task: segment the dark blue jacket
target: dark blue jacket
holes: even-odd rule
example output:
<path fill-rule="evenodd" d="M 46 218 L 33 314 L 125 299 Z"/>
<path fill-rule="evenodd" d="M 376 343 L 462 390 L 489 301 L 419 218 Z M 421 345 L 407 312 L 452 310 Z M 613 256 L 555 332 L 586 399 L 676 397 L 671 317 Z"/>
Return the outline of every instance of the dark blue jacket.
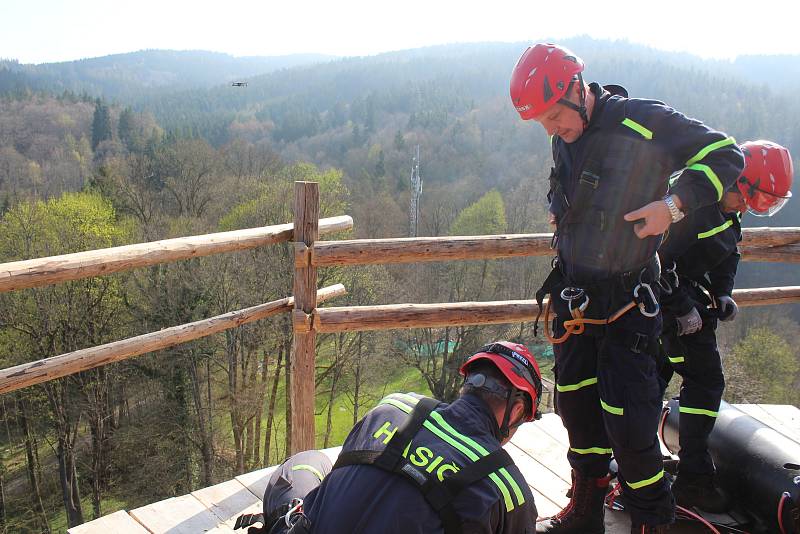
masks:
<path fill-rule="evenodd" d="M 673 288 L 672 294 L 662 294 L 662 302 L 665 312 L 670 312 L 677 316 L 685 315 L 697 304 L 693 298 L 694 293 L 690 289 L 690 283 L 695 282 L 707 288 L 713 297 L 730 296 L 734 287 L 734 281 L 740 257 L 737 246 L 742 237 L 740 221 L 738 214 L 726 214 L 721 211 L 718 203 L 697 210 L 671 226 L 667 237 L 658 252 L 662 265 L 662 271 L 670 269 L 674 262 L 680 282 L 677 288 Z"/>
<path fill-rule="evenodd" d="M 653 258 L 661 241 L 660 236 L 638 239 L 633 232 L 633 222 L 624 222 L 624 214 L 661 198 L 667 193 L 669 176 L 680 173 L 671 191 L 680 197 L 685 212 L 690 213 L 703 206 L 714 204 L 720 200 L 724 190 L 737 179 L 743 167 L 743 157 L 734 140 L 677 111 L 658 101 L 628 98 L 624 89 L 617 86 L 607 86 L 614 94 L 594 83 L 589 86 L 596 98 L 589 125 L 579 139 L 569 144 L 555 136 L 552 141 L 554 168 L 551 175 L 550 210 L 557 217 L 558 251 L 564 274 L 574 281 L 599 280 L 637 268 Z"/>
<path fill-rule="evenodd" d="M 413 484 L 401 476 L 370 465 L 350 465 L 334 469 L 324 480 L 320 487 L 307 495 L 304 506 L 305 513 L 311 519 L 314 534 L 416 534 L 443 532 L 440 519 Z M 414 465 L 433 476 L 444 477 L 500 447 L 498 424 L 484 401 L 473 395 L 466 395 L 432 413 L 407 450 L 406 457 Z M 534 533 L 537 514 L 532 493 L 516 466 L 512 465 L 496 472 L 461 492 L 454 501 L 455 509 L 464 520 L 463 533 Z M 382 450 L 420 397 L 413 394 L 391 394 L 354 426 L 343 445 L 342 452 L 357 450 Z"/>

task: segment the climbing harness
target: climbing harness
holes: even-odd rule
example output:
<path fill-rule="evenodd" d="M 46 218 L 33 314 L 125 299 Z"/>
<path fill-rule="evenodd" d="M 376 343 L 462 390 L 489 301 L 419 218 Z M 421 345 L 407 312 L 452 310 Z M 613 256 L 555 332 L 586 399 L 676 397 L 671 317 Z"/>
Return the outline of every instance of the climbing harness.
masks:
<path fill-rule="evenodd" d="M 597 325 L 607 325 L 613 323 L 630 310 L 638 306 L 640 313 L 646 317 L 656 317 L 660 311 L 660 306 L 650 284 L 644 280 L 643 276 L 648 268 L 644 268 L 639 272 L 638 283 L 633 289 L 633 299 L 608 317 L 604 319 L 598 319 L 586 318 L 584 314 L 590 302 L 590 297 L 583 288 L 572 286 L 564 287 L 559 295 L 561 299 L 568 303 L 568 307 L 571 317 L 563 322 L 565 333 L 559 337 L 555 337 L 550 329 L 551 319 L 550 321 L 551 299 L 547 302 L 544 313 L 544 330 L 545 336 L 552 344 L 560 344 L 564 342 L 572 335 L 578 335 L 584 333 L 586 324 Z M 536 294 L 538 302 L 541 290 Z"/>
<path fill-rule="evenodd" d="M 458 471 L 441 481 L 420 469 L 403 456 L 403 452 L 421 429 L 428 417 L 440 404 L 437 400 L 423 397 L 418 402 L 409 416 L 397 430 L 383 450 L 353 450 L 341 452 L 334 466 L 334 470 L 345 466 L 358 464 L 375 466 L 403 477 L 414 485 L 440 517 L 445 534 L 461 534 L 463 519 L 452 503 L 462 490 L 488 476 L 498 470 L 513 465 L 513 460 L 505 450 L 500 448 L 463 467 Z"/>

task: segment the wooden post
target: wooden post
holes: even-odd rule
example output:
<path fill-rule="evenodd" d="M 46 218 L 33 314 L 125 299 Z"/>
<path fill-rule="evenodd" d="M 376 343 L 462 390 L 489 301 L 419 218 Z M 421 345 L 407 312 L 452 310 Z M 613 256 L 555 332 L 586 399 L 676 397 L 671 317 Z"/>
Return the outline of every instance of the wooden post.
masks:
<path fill-rule="evenodd" d="M 313 323 L 307 332 L 304 328 L 294 327 L 291 361 L 290 397 L 291 401 L 291 453 L 315 448 L 315 348 L 316 334 Z M 295 182 L 294 217 L 295 243 L 304 243 L 306 247 L 312 247 L 318 236 L 319 212 L 319 188 L 316 182 Z M 307 315 L 313 314 L 317 303 L 316 293 L 317 277 L 317 269 L 312 265 L 310 261 L 303 267 L 296 267 L 294 273 L 293 291 L 295 300 L 295 318 L 301 312 Z"/>

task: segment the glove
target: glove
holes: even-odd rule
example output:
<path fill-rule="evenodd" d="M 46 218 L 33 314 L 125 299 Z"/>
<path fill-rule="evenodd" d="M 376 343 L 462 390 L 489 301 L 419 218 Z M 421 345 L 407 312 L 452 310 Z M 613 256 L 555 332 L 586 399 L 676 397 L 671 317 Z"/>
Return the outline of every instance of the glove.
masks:
<path fill-rule="evenodd" d="M 696 307 L 693 307 L 687 314 L 677 317 L 678 331 L 678 336 L 692 334 L 698 331 L 702 328 L 702 319 Z"/>
<path fill-rule="evenodd" d="M 717 298 L 717 306 L 719 310 L 719 319 L 722 321 L 733 321 L 738 312 L 738 306 L 732 297 L 725 295 Z"/>

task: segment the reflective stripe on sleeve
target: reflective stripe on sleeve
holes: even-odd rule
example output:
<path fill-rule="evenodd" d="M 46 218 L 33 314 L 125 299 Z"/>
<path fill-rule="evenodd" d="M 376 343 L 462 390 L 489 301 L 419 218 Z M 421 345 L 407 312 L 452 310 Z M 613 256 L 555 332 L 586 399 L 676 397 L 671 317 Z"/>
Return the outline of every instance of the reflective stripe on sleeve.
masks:
<path fill-rule="evenodd" d="M 707 238 L 717 234 L 732 226 L 733 222 L 732 220 L 728 220 L 721 225 L 704 232 L 698 233 L 697 238 L 702 239 Z"/>
<path fill-rule="evenodd" d="M 686 166 L 689 167 L 705 158 L 709 153 L 720 148 L 734 144 L 735 144 L 736 140 L 732 137 L 728 137 L 721 140 L 710 144 L 702 149 L 693 157 L 686 162 Z"/>
<path fill-rule="evenodd" d="M 630 128 L 649 140 L 653 138 L 653 132 L 640 124 L 634 121 L 629 118 L 627 118 L 622 121 L 622 124 Z"/>
<path fill-rule="evenodd" d="M 721 182 L 717 176 L 714 172 L 709 166 L 700 163 L 696 163 L 686 168 L 702 172 L 705 174 L 716 190 L 717 194 L 717 201 L 721 200 L 723 192 L 723 187 Z"/>

